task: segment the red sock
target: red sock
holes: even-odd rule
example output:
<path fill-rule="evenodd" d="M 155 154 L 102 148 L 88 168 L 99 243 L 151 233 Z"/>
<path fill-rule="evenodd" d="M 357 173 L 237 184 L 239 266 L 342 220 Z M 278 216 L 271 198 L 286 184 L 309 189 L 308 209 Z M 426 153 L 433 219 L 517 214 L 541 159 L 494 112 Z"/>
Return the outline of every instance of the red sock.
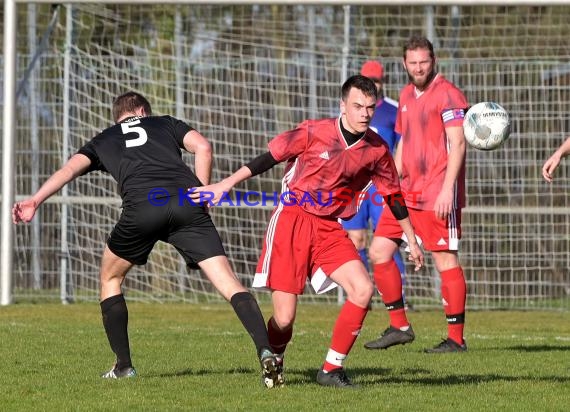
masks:
<path fill-rule="evenodd" d="M 292 337 L 293 330 L 292 326 L 287 329 L 283 330 L 279 329 L 276 324 L 272 316 L 268 321 L 267 324 L 268 335 L 270 344 L 274 352 L 280 354 L 284 353 L 287 345 L 290 341 Z"/>
<path fill-rule="evenodd" d="M 456 267 L 451 269 L 441 272 L 441 292 L 444 304 L 444 310 L 448 324 L 448 337 L 458 343 L 463 344 L 463 338 L 465 315 L 466 289 L 466 284 L 462 268 Z"/>
<path fill-rule="evenodd" d="M 363 308 L 358 306 L 347 300 L 342 307 L 334 327 L 330 347 L 326 359 L 322 369 L 327 372 L 341 367 L 344 360 L 350 351 L 359 334 L 365 317 L 369 308 Z"/>
<path fill-rule="evenodd" d="M 398 328 L 408 326 L 409 322 L 406 315 L 402 293 L 402 281 L 400 272 L 397 265 L 392 258 L 390 261 L 374 265 L 374 278 L 376 286 L 382 296 L 383 302 L 388 310 L 391 326 Z"/>

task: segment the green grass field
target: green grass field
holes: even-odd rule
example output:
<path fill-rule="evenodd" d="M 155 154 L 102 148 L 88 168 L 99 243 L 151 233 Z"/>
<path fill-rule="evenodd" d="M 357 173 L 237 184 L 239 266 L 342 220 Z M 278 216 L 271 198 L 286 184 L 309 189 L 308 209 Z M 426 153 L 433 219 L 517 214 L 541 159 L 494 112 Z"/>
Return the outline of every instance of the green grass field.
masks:
<path fill-rule="evenodd" d="M 300 304 L 293 341 L 288 348 L 286 363 L 286 387 L 272 390 L 262 387 L 252 343 L 227 303 L 202 306 L 185 304 L 130 304 L 130 332 L 133 358 L 139 377 L 129 380 L 109 381 L 99 378 L 99 374 L 109 368 L 113 361 L 100 320 L 99 306 L 94 303 L 63 306 L 56 304 L 19 304 L 0 308 L 0 411 L 102 410 L 305 411 L 493 411 L 570 411 L 570 312 L 468 312 L 466 337 L 470 352 L 459 354 L 434 355 L 421 353 L 423 348 L 436 344 L 445 334 L 445 321 L 441 311 L 410 312 L 417 338 L 413 344 L 382 351 L 367 351 L 361 346 L 386 326 L 387 316 L 382 308 L 376 308 L 368 316 L 364 329 L 346 363 L 349 374 L 360 387 L 356 390 L 340 390 L 320 387 L 314 381 L 317 369 L 324 360 L 338 306 Z M 270 307 L 263 305 L 264 315 L 269 316 Z"/>

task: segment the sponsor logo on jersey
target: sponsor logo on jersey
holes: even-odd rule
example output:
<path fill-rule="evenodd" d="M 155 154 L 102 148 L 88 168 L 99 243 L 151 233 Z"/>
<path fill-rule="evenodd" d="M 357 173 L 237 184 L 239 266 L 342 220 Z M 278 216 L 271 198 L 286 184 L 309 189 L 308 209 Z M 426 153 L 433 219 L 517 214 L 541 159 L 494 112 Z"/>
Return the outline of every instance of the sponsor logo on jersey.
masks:
<path fill-rule="evenodd" d="M 328 152 L 329 151 L 324 151 L 326 152 L 323 152 L 318 156 L 323 159 L 328 160 L 330 159 Z"/>

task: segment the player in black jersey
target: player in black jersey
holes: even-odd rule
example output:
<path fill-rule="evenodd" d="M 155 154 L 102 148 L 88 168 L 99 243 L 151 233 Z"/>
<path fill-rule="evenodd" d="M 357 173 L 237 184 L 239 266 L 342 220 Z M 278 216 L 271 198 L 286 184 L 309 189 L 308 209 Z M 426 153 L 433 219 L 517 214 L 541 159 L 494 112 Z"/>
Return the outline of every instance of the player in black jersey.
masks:
<path fill-rule="evenodd" d="M 254 341 L 261 364 L 264 383 L 267 387 L 282 385 L 282 378 L 274 355 L 271 351 L 264 320 L 256 300 L 238 280 L 228 261 L 218 233 L 205 207 L 180 200 L 180 193 L 185 193 L 187 188 L 208 184 L 210 180 L 212 156 L 211 145 L 201 134 L 182 121 L 169 116 L 152 116 L 150 103 L 140 93 L 128 92 L 116 98 L 113 103 L 113 114 L 116 124 L 104 130 L 82 147 L 28 199 L 16 203 L 13 208 L 13 223 L 31 221 L 38 207 L 66 184 L 86 173 L 96 170 L 110 173 L 117 182 L 123 209 L 119 220 L 110 235 L 103 253 L 100 272 L 101 288 L 100 302 L 104 327 L 111 347 L 116 356 L 116 363 L 110 371 L 101 376 L 105 378 L 131 377 L 137 375 L 132 364 L 127 330 L 128 312 L 121 286 L 129 269 L 134 265 L 145 264 L 154 245 L 159 239 L 172 244 L 184 258 L 189 267 L 201 269 L 223 297 L 230 302 L 239 318 Z M 180 148 L 195 154 L 194 172 L 183 162 Z"/>

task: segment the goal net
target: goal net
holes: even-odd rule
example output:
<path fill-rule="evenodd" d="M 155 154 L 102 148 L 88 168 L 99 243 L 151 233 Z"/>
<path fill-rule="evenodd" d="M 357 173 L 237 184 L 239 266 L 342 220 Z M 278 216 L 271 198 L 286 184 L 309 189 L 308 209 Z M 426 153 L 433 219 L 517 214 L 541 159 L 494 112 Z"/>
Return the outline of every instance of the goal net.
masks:
<path fill-rule="evenodd" d="M 215 154 L 213 182 L 227 176 L 253 157 L 266 151 L 268 139 L 307 118 L 336 116 L 339 109 L 339 87 L 346 76 L 357 73 L 364 60 L 381 59 L 387 75 L 384 94 L 395 99 L 407 79 L 401 65 L 402 43 L 413 33 L 425 33 L 435 44 L 439 71 L 460 86 L 471 103 L 490 100 L 500 103 L 512 114 L 513 134 L 503 147 L 493 152 L 467 151 L 468 206 L 464 212 L 460 258 L 468 281 L 468 306 L 474 308 L 570 309 L 570 211 L 568 166 L 562 165 L 553 185 L 540 178 L 540 166 L 570 130 L 570 70 L 568 48 L 570 8 L 559 6 L 458 6 L 360 5 L 350 6 L 266 5 L 111 5 L 92 2 L 54 6 L 43 4 L 18 5 L 17 61 L 18 79 L 15 186 L 17 200 L 29 195 L 78 148 L 111 122 L 110 106 L 114 96 L 132 89 L 147 95 L 156 114 L 170 114 L 183 119 L 211 140 Z M 120 212 L 115 183 L 108 175 L 93 173 L 80 178 L 40 208 L 34 223 L 15 227 L 14 299 L 62 298 L 66 300 L 96 300 L 98 296 L 98 265 L 104 244 Z M 207 301 L 220 299 L 199 271 L 189 271 L 171 246 L 158 243 L 147 265 L 130 271 L 124 289 L 129 298 L 150 301 Z M 227 204 L 211 210 L 231 261 L 244 285 L 250 286 L 271 207 L 238 207 Z M 427 267 L 416 273 L 408 269 L 406 295 L 417 306 L 440 306 L 438 277 L 429 259 Z M 279 192 L 282 167 L 277 167 L 236 187 L 238 191 Z M 308 288 L 303 300 L 337 302 L 337 294 L 314 295 Z"/>

